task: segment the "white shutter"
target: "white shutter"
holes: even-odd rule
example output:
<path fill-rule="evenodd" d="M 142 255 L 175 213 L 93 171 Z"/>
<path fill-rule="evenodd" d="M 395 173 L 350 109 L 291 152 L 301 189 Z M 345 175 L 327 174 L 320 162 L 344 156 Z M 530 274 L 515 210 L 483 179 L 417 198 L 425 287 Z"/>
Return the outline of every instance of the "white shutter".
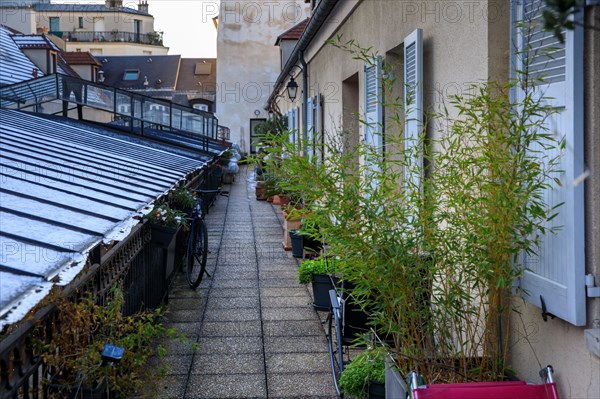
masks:
<path fill-rule="evenodd" d="M 519 286 L 526 292 L 525 299 L 540 308 L 543 297 L 547 312 L 578 326 L 586 325 L 584 234 L 584 183 L 576 181 L 584 173 L 583 108 L 583 33 L 581 28 L 565 32 L 565 43 L 561 44 L 551 33 L 543 31 L 541 27 L 544 0 L 518 0 L 513 3 L 516 8 L 516 22 L 524 22 L 525 28 L 515 30 L 517 46 L 521 54 L 515 57 L 517 70 L 524 70 L 524 59 L 528 60 L 529 76 L 545 78 L 545 83 L 537 86 L 547 99 L 549 104 L 560 112 L 548 121 L 550 131 L 566 139 L 566 147 L 564 151 L 555 150 L 550 156 L 561 155 L 559 169 L 563 171 L 560 175 L 561 186 L 556 185 L 544 193 L 545 199 L 551 206 L 564 202 L 558 209 L 559 215 L 549 223 L 553 226 L 562 226 L 556 234 L 548 234 L 542 237 L 537 256 L 523 256 L 524 274 Z M 526 27 L 529 23 L 535 24 L 529 31 Z M 548 151 L 536 147 L 535 150 Z"/>
<path fill-rule="evenodd" d="M 404 78 L 405 86 L 404 90 L 405 112 L 405 149 L 414 151 L 415 158 L 406 160 L 409 166 L 405 172 L 405 179 L 412 179 L 415 186 L 420 186 L 422 166 L 422 149 L 412 148 L 420 144 L 421 133 L 423 126 L 423 58 L 422 29 L 417 29 L 404 39 Z"/>
<path fill-rule="evenodd" d="M 364 66 L 365 74 L 365 144 L 374 148 L 381 155 L 383 151 L 383 109 L 382 70 L 382 59 L 379 55 Z M 366 162 L 367 172 L 377 170 L 378 165 L 371 163 L 367 156 Z"/>
<path fill-rule="evenodd" d="M 313 97 L 309 97 L 307 101 L 307 105 L 306 109 L 307 113 L 306 140 L 305 147 L 306 154 L 309 160 L 311 160 L 313 156 L 314 152 L 314 102 Z"/>

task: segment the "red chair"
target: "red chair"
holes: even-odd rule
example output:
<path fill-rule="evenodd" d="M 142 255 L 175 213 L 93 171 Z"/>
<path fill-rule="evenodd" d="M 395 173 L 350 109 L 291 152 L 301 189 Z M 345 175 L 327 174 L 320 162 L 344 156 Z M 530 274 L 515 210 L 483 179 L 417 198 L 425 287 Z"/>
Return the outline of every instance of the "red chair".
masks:
<path fill-rule="evenodd" d="M 443 384 L 434 384 L 422 386 L 418 386 L 418 377 L 416 372 L 411 373 L 410 377 L 411 390 L 413 399 L 526 399 L 559 399 L 557 389 L 552 377 L 553 368 L 548 366 L 539 373 L 545 382 L 541 384 L 529 384 L 524 381 L 477 382 L 467 383 Z"/>

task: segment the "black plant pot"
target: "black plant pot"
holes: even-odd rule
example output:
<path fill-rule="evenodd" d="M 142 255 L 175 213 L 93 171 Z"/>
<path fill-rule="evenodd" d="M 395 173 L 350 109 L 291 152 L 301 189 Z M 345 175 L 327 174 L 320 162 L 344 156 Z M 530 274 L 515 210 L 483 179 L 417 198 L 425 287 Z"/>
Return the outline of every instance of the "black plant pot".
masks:
<path fill-rule="evenodd" d="M 370 399 L 384 399 L 386 398 L 385 393 L 385 383 L 378 382 L 376 381 L 370 380 L 369 382 L 368 397 Z"/>
<path fill-rule="evenodd" d="M 330 309 L 330 303 L 329 290 L 335 289 L 335 284 L 339 279 L 336 277 L 325 274 L 321 275 L 317 275 L 313 276 L 312 281 L 313 294 L 314 300 L 313 307 L 318 310 L 322 310 L 325 311 Z"/>
<path fill-rule="evenodd" d="M 171 246 L 178 231 L 178 228 L 166 226 L 154 223 L 150 224 L 152 230 L 151 233 L 151 241 L 155 246 L 167 249 Z"/>
<path fill-rule="evenodd" d="M 304 258 L 304 248 L 308 251 L 317 252 L 321 249 L 322 246 L 321 243 L 309 237 L 304 236 L 296 230 L 290 230 L 289 234 L 291 239 L 292 247 L 292 255 L 297 258 Z"/>
<path fill-rule="evenodd" d="M 303 250 L 304 248 L 304 238 L 303 236 L 299 234 L 294 230 L 290 230 L 289 233 L 291 239 L 292 249 L 292 253 L 293 257 L 299 258 L 303 258 L 304 254 Z"/>

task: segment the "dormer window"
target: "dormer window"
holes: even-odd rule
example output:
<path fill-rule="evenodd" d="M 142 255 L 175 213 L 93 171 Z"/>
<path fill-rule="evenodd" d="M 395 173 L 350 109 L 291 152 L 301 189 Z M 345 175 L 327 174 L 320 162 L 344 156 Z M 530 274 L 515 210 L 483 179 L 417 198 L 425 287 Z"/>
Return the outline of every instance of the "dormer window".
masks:
<path fill-rule="evenodd" d="M 130 70 L 125 70 L 122 81 L 123 80 L 126 81 L 135 81 L 139 79 L 140 71 L 138 70 L 128 69 Z"/>

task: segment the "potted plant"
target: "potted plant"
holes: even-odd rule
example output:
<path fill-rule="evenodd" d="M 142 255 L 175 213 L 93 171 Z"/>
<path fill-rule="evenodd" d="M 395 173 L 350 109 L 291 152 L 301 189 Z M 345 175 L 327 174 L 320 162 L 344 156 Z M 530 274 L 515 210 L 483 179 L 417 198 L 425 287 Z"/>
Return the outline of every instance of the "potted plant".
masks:
<path fill-rule="evenodd" d="M 300 284 L 312 284 L 314 302 L 313 307 L 318 310 L 328 310 L 330 306 L 329 290 L 335 289 L 335 285 L 339 279 L 335 275 L 339 270 L 339 261 L 334 259 L 330 259 L 324 256 L 315 259 L 303 261 L 298 268 L 298 280 Z"/>
<path fill-rule="evenodd" d="M 170 192 L 169 197 L 169 205 L 172 209 L 180 211 L 187 214 L 191 218 L 193 211 L 195 204 L 196 206 L 197 199 L 194 193 L 189 188 L 181 187 Z"/>
<path fill-rule="evenodd" d="M 146 312 L 128 316 L 123 316 L 124 295 L 121 289 L 115 287 L 109 291 L 105 304 L 100 304 L 89 294 L 77 300 L 62 297 L 57 303 L 59 314 L 57 324 L 60 330 L 57 334 L 53 334 L 49 342 L 39 342 L 42 349 L 42 358 L 47 367 L 48 374 L 44 380 L 51 397 L 92 399 L 105 397 L 107 389 L 112 393 L 118 392 L 120 397 L 132 397 L 163 373 L 162 369 L 147 368 L 147 361 L 153 356 L 166 354 L 163 347 L 155 345 L 156 338 L 173 335 L 174 330 L 168 330 L 158 322 L 161 312 Z M 102 351 L 107 343 L 123 348 L 124 352 L 118 366 L 113 367 L 102 360 Z"/>
<path fill-rule="evenodd" d="M 367 350 L 353 358 L 351 362 L 346 366 L 341 375 L 339 383 L 341 393 L 358 398 L 385 398 L 385 353 L 382 349 L 374 348 L 368 348 Z"/>
<path fill-rule="evenodd" d="M 156 245 L 162 248 L 169 248 L 175 236 L 180 228 L 187 225 L 187 215 L 179 210 L 172 209 L 168 204 L 164 203 L 155 205 L 151 212 L 146 215 L 152 229 L 152 242 Z"/>

